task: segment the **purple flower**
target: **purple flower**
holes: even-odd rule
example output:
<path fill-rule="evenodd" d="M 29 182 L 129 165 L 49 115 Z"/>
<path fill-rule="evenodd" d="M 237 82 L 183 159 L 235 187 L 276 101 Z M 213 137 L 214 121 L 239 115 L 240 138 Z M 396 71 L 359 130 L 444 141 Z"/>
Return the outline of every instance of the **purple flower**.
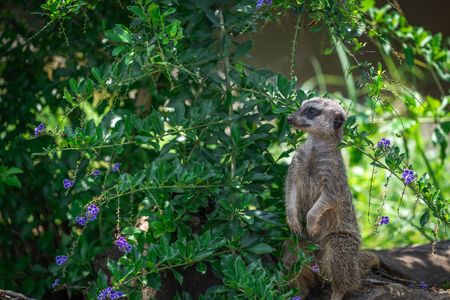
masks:
<path fill-rule="evenodd" d="M 92 203 L 87 208 L 86 215 L 87 221 L 91 221 L 96 219 L 99 211 L 99 209 L 96 205 Z"/>
<path fill-rule="evenodd" d="M 59 285 L 60 283 L 60 279 L 58 278 L 56 278 L 52 284 L 51 286 L 53 289 Z"/>
<path fill-rule="evenodd" d="M 99 300 L 103 300 L 107 299 L 107 298 L 112 290 L 114 290 L 110 287 L 109 287 L 105 289 L 100 292 L 97 298 Z"/>
<path fill-rule="evenodd" d="M 40 123 L 34 130 L 35 137 L 40 136 L 38 135 L 45 131 L 45 125 L 42 123 Z"/>
<path fill-rule="evenodd" d="M 296 296 L 290 299 L 291 300 L 301 300 L 303 299 L 299 296 Z"/>
<path fill-rule="evenodd" d="M 119 250 L 125 253 L 127 253 L 131 251 L 132 249 L 132 247 L 126 240 L 123 236 L 121 236 L 116 240 L 115 244 L 118 246 Z"/>
<path fill-rule="evenodd" d="M 410 288 L 414 288 L 415 286 L 416 285 L 412 282 L 407 286 Z"/>
<path fill-rule="evenodd" d="M 256 7 L 258 9 L 259 9 L 264 5 L 271 6 L 273 1 L 271 0 L 257 0 Z"/>
<path fill-rule="evenodd" d="M 101 171 L 97 169 L 98 170 L 94 170 L 92 173 L 93 176 L 96 177 L 101 174 Z"/>
<path fill-rule="evenodd" d="M 402 178 L 403 178 L 405 184 L 407 185 L 416 180 L 417 176 L 415 172 L 409 169 L 405 169 L 402 174 Z"/>
<path fill-rule="evenodd" d="M 390 221 L 388 216 L 382 216 L 380 221 L 379 224 L 380 225 L 387 225 L 389 222 Z"/>
<path fill-rule="evenodd" d="M 106 300 L 107 298 L 112 299 L 117 299 L 124 296 L 123 292 L 114 290 L 110 287 L 108 287 L 100 292 L 97 298 L 99 300 Z"/>
<path fill-rule="evenodd" d="M 114 163 L 112 170 L 114 172 L 119 172 L 119 171 L 121 164 L 119 163 Z"/>
<path fill-rule="evenodd" d="M 117 299 L 123 297 L 123 292 L 119 291 L 112 290 L 110 293 L 110 299 Z"/>
<path fill-rule="evenodd" d="M 428 285 L 423 281 L 422 280 L 419 284 L 419 288 L 422 289 L 427 289 L 428 287 Z"/>
<path fill-rule="evenodd" d="M 258 9 L 259 9 L 263 6 L 264 2 L 264 0 L 257 0 L 256 7 Z"/>
<path fill-rule="evenodd" d="M 78 216 L 76 217 L 76 221 L 79 225 L 84 226 L 88 223 L 88 219 L 84 217 Z"/>
<path fill-rule="evenodd" d="M 311 270 L 316 273 L 319 272 L 319 266 L 317 264 L 313 264 L 315 265 L 311 266 Z"/>
<path fill-rule="evenodd" d="M 65 189 L 68 189 L 74 185 L 74 181 L 68 179 L 64 179 L 63 181 L 63 185 Z"/>
<path fill-rule="evenodd" d="M 56 256 L 55 260 L 57 265 L 61 266 L 62 265 L 66 263 L 67 263 L 68 259 L 68 256 L 64 255 L 59 255 L 61 256 Z"/>
<path fill-rule="evenodd" d="M 379 148 L 386 148 L 390 147 L 391 142 L 390 140 L 386 138 L 382 138 L 377 144 L 376 146 Z"/>

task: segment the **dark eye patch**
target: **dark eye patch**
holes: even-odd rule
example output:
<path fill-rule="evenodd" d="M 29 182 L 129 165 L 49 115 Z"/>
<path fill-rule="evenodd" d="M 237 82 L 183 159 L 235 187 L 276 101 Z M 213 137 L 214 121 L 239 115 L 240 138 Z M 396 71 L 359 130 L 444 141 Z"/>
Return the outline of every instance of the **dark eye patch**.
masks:
<path fill-rule="evenodd" d="M 314 107 L 309 107 L 305 109 L 303 113 L 309 119 L 313 119 L 317 116 L 321 114 L 322 111 Z"/>

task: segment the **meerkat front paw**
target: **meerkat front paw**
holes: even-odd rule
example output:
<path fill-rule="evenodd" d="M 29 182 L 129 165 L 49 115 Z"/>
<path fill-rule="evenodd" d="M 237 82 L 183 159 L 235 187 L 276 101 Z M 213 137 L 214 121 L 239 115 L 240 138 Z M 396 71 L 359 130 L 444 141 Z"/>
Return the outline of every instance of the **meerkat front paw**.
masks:
<path fill-rule="evenodd" d="M 308 235 L 313 236 L 315 236 L 320 230 L 320 226 L 316 223 L 312 225 L 307 225 L 307 229 Z"/>
<path fill-rule="evenodd" d="M 303 228 L 300 224 L 297 218 L 289 217 L 288 215 L 287 220 L 287 222 L 288 226 L 293 233 L 299 236 L 300 236 L 304 235 L 302 234 Z"/>
<path fill-rule="evenodd" d="M 308 211 L 307 218 L 307 231 L 310 236 L 316 235 L 319 231 L 320 230 L 320 226 L 316 219 L 315 215 L 314 215 L 309 212 Z"/>

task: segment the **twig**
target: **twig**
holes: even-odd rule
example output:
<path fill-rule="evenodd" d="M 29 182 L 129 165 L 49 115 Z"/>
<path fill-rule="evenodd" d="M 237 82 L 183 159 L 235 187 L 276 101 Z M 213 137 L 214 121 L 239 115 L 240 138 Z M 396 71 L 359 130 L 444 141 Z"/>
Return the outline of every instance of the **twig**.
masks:
<path fill-rule="evenodd" d="M 378 285 L 386 285 L 392 283 L 388 281 L 384 281 L 370 278 L 366 278 L 362 280 L 364 281 L 371 284 Z"/>
<path fill-rule="evenodd" d="M 20 300 L 18 299 L 35 300 L 35 298 L 30 298 L 22 294 L 12 291 L 8 290 L 4 290 L 0 289 L 0 299 L 4 300 L 15 299 Z"/>

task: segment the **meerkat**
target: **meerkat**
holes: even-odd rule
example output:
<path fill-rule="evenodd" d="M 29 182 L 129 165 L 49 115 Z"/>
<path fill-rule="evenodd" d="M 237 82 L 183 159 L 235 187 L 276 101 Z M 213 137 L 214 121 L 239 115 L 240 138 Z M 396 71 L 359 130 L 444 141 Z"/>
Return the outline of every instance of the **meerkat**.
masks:
<path fill-rule="evenodd" d="M 288 123 L 295 127 L 308 133 L 308 137 L 304 145 L 299 147 L 289 167 L 285 186 L 286 198 L 286 217 L 288 226 L 294 234 L 304 237 L 319 245 L 319 249 L 317 256 L 321 274 L 326 278 L 331 279 L 332 292 L 331 300 L 341 300 L 346 293 L 354 291 L 360 287 L 362 275 L 372 267 L 378 265 L 378 259 L 374 254 L 359 251 L 361 240 L 351 194 L 347 181 L 346 170 L 339 146 L 343 136 L 343 127 L 346 117 L 344 109 L 335 101 L 328 99 L 314 98 L 304 101 L 299 109 L 287 118 Z M 299 288 L 305 294 L 314 283 L 314 273 L 308 268 L 303 268 L 297 279 Z M 306 233 L 304 230 L 306 222 Z"/>

